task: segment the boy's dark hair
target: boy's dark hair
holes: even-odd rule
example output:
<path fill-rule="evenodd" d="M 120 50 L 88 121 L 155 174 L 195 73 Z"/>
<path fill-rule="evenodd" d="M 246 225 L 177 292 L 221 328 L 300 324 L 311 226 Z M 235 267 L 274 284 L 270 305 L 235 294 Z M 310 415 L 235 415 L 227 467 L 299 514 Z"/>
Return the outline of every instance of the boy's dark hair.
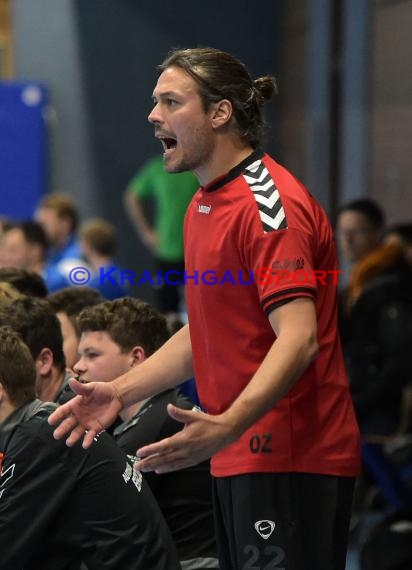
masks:
<path fill-rule="evenodd" d="M 27 346 L 16 332 L 11 327 L 5 326 L 0 326 L 0 381 L 7 393 L 9 399 L 12 404 L 19 407 L 27 402 L 35 399 L 35 385 L 36 375 L 34 361 Z"/>
<path fill-rule="evenodd" d="M 367 219 L 374 229 L 381 230 L 385 225 L 385 214 L 383 210 L 378 203 L 373 200 L 368 198 L 365 198 L 352 201 L 342 206 L 338 209 L 338 216 L 343 213 L 350 211 L 357 212 L 364 215 Z"/>
<path fill-rule="evenodd" d="M 85 286 L 79 286 L 75 287 L 67 287 L 53 293 L 48 296 L 47 299 L 56 313 L 65 313 L 70 320 L 78 336 L 80 336 L 80 332 L 78 328 L 77 317 L 81 311 L 87 307 L 96 305 L 105 301 L 105 299 L 97 289 Z"/>
<path fill-rule="evenodd" d="M 49 348 L 53 354 L 54 365 L 61 370 L 65 370 L 65 359 L 63 351 L 63 342 L 60 323 L 54 311 L 47 300 L 28 296 L 25 296 L 20 299 L 16 299 L 12 304 L 0 304 L 0 326 L 8 325 L 19 334 L 23 341 L 29 348 L 32 356 L 35 361 L 43 348 Z"/>
<path fill-rule="evenodd" d="M 38 273 L 29 270 L 13 267 L 0 267 L 0 282 L 5 282 L 9 283 L 24 295 L 29 295 L 35 297 L 43 298 L 47 296 L 48 290 L 44 280 Z"/>
<path fill-rule="evenodd" d="M 150 305 L 138 299 L 130 297 L 125 297 L 111 301 L 107 301 L 96 306 L 84 309 L 78 317 L 78 325 L 81 333 L 101 331 L 107 332 L 113 341 L 120 346 L 122 352 L 127 352 L 137 345 L 143 346 L 147 357 L 151 355 L 167 341 L 170 335 L 165 317 L 158 311 Z"/>
<path fill-rule="evenodd" d="M 5 282 L 0 282 L 0 304 L 11 304 L 15 300 L 23 296 L 18 290 L 9 283 Z"/>

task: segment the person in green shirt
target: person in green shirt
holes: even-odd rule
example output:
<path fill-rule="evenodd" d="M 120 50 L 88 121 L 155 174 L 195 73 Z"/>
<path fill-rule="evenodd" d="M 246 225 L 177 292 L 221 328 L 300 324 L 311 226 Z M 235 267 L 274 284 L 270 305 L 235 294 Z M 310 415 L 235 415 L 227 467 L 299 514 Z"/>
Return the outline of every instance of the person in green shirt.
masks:
<path fill-rule="evenodd" d="M 139 236 L 156 258 L 156 268 L 163 276 L 168 271 L 178 271 L 182 274 L 184 267 L 183 234 L 183 222 L 188 205 L 199 185 L 194 175 L 189 172 L 176 173 L 170 174 L 164 170 L 162 155 L 158 155 L 146 162 L 130 181 L 125 191 L 125 208 Z M 157 304 L 160 311 L 167 315 L 175 315 L 179 313 L 180 301 L 179 287 L 163 281 L 163 285 L 157 289 Z M 153 224 L 149 219 L 146 212 L 145 203 L 149 200 L 153 200 L 155 209 Z M 172 274 L 168 281 L 183 281 L 176 274 Z"/>

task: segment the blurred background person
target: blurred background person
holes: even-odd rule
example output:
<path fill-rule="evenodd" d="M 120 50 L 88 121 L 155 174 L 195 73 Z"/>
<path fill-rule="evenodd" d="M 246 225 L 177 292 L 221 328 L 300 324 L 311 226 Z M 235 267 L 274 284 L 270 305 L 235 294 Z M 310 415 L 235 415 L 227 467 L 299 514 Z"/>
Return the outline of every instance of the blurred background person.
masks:
<path fill-rule="evenodd" d="M 9 326 L 18 334 L 29 348 L 35 364 L 36 376 L 36 397 L 43 401 L 59 402 L 65 391 L 70 374 L 66 374 L 65 360 L 63 350 L 63 342 L 60 324 L 52 308 L 47 300 L 34 297 L 24 296 L 16 299 L 1 298 L 0 305 L 0 326 Z"/>
<path fill-rule="evenodd" d="M 41 298 L 45 298 L 47 296 L 48 292 L 45 281 L 42 276 L 35 272 L 20 268 L 14 267 L 9 267 L 0 267 L 0 283 L 9 283 L 21 293 L 27 295 Z"/>
<path fill-rule="evenodd" d="M 98 290 L 87 286 L 79 286 L 77 287 L 67 287 L 49 295 L 47 299 L 54 310 L 60 322 L 63 339 L 63 350 L 66 362 L 66 368 L 72 372 L 74 365 L 79 360 L 78 347 L 80 339 L 80 330 L 77 323 L 77 317 L 84 308 L 94 306 L 106 300 Z"/>
<path fill-rule="evenodd" d="M 404 256 L 407 262 L 412 266 L 412 222 L 406 223 L 395 224 L 389 227 L 386 233 L 385 238 L 385 243 L 395 243 L 400 245 L 403 251 Z"/>
<path fill-rule="evenodd" d="M 81 250 L 77 235 L 77 231 L 79 220 L 79 213 L 77 205 L 70 195 L 60 192 L 45 195 L 40 201 L 35 212 L 35 218 L 43 227 L 50 245 L 47 260 L 49 268 L 56 271 L 64 276 L 66 280 L 66 285 L 71 285 L 69 277 L 70 270 L 77 266 L 84 266 L 85 264 L 82 258 Z"/>
<path fill-rule="evenodd" d="M 79 231 L 80 246 L 82 255 L 90 267 L 91 273 L 91 278 L 88 282 L 88 285 L 98 290 L 106 299 L 111 300 L 127 295 L 130 291 L 129 281 L 121 268 L 115 258 L 116 252 L 116 228 L 106 220 L 101 218 L 92 218 L 83 223 Z"/>
<path fill-rule="evenodd" d="M 63 275 L 58 271 L 56 267 L 47 263 L 47 257 L 49 249 L 49 243 L 45 232 L 41 224 L 34 221 L 29 220 L 9 225 L 2 238 L 3 258 L 4 265 L 32 271 L 37 273 L 43 277 L 48 291 L 51 292 L 65 287 L 67 283 Z"/>
<path fill-rule="evenodd" d="M 4 252 L 3 245 L 3 237 L 6 231 L 9 227 L 11 225 L 11 221 L 6 217 L 4 216 L 0 216 L 0 268 L 6 265 L 3 250 Z"/>
<path fill-rule="evenodd" d="M 341 252 L 352 265 L 348 283 L 340 298 L 340 329 L 351 390 L 361 431 L 365 435 L 387 435 L 395 432 L 400 424 L 403 392 L 410 378 L 409 354 L 412 341 L 412 273 L 399 243 L 384 243 L 385 214 L 377 203 L 369 199 L 362 199 L 342 206 L 337 217 L 337 235 Z"/>
<path fill-rule="evenodd" d="M 128 184 L 124 197 L 125 210 L 141 240 L 152 253 L 155 259 L 156 269 L 164 275 L 167 271 L 178 271 L 182 276 L 184 269 L 183 232 L 183 221 L 188 206 L 199 185 L 197 179 L 189 172 L 176 173 L 170 174 L 164 170 L 163 159 L 161 155 L 157 155 L 145 163 Z M 160 311 L 172 320 L 177 317 L 183 305 L 182 287 L 164 283 L 156 291 L 156 305 Z M 148 215 L 147 211 L 148 201 L 154 206 L 153 223 Z M 176 275 L 176 280 L 181 280 Z M 174 280 L 171 275 L 170 281 Z"/>
<path fill-rule="evenodd" d="M 375 201 L 368 198 L 363 198 L 345 204 L 339 208 L 337 216 L 336 231 L 337 239 L 340 251 L 343 261 L 347 261 L 352 266 L 357 263 L 376 248 L 381 243 L 384 233 L 385 219 L 385 215 L 381 207 Z"/>

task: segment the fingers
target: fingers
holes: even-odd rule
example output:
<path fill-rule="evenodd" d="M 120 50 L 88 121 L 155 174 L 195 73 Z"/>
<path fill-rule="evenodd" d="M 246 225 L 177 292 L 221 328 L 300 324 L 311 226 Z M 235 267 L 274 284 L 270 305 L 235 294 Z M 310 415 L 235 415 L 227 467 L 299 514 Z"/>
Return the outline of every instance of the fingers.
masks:
<path fill-rule="evenodd" d="M 199 410 L 192 411 L 194 410 L 188 410 L 177 407 L 169 403 L 167 409 L 169 416 L 178 421 L 182 423 L 189 423 L 198 419 L 199 419 Z"/>
<path fill-rule="evenodd" d="M 81 438 L 85 433 L 85 429 L 81 425 L 76 423 L 76 427 L 73 428 L 69 436 L 66 440 L 66 444 L 69 448 L 70 447 L 74 446 Z"/>
<path fill-rule="evenodd" d="M 90 448 L 94 440 L 94 438 L 99 434 L 93 429 L 87 431 L 84 437 L 84 438 L 82 446 L 85 450 L 86 449 Z"/>
<path fill-rule="evenodd" d="M 70 447 L 74 446 L 82 437 L 84 434 L 84 439 L 82 445 L 84 449 L 88 449 L 92 445 L 93 441 L 97 434 L 97 431 L 93 429 L 86 430 L 83 426 L 79 424 L 74 416 L 70 416 L 59 425 L 53 433 L 54 439 L 59 439 L 68 433 L 70 433 L 66 440 L 66 445 Z"/>
<path fill-rule="evenodd" d="M 95 383 L 86 383 L 80 382 L 74 378 L 70 378 L 69 380 L 69 384 L 72 390 L 78 395 L 82 396 L 86 396 L 90 394 L 90 393 L 93 389 L 93 385 L 91 385 Z"/>
<path fill-rule="evenodd" d="M 57 424 L 66 418 L 71 415 L 70 406 L 71 402 L 67 405 L 64 404 L 60 406 L 50 415 L 48 419 L 48 423 L 51 425 L 55 425 Z M 67 432 L 63 431 L 60 436 L 55 438 L 57 439 L 66 433 Z"/>
<path fill-rule="evenodd" d="M 52 417 L 60 411 L 59 408 L 49 417 L 49 423 L 53 425 L 55 423 L 60 419 L 65 418 L 55 430 L 54 429 L 53 435 L 55 439 L 59 439 L 63 437 L 70 432 L 78 425 L 78 421 L 75 417 L 71 415 L 67 416 L 67 412 L 62 415 L 56 419 L 56 421 L 51 422 Z"/>
<path fill-rule="evenodd" d="M 177 451 L 169 454 L 163 455 L 156 454 L 136 462 L 134 467 L 143 472 L 148 472 L 153 471 L 157 474 L 161 474 L 170 472 L 185 468 L 194 465 L 196 462 L 191 458 L 181 455 L 181 451 Z"/>
<path fill-rule="evenodd" d="M 175 449 L 175 445 L 173 444 L 174 438 L 170 437 L 154 443 L 143 447 L 136 451 L 136 455 L 142 459 L 147 457 L 166 453 L 170 452 Z"/>
<path fill-rule="evenodd" d="M 136 464 L 136 468 L 142 471 L 154 471 L 159 474 L 180 469 L 194 464 L 191 454 L 188 453 L 188 446 L 181 439 L 181 431 L 170 438 L 166 438 L 160 441 L 143 447 L 136 451 L 136 455 L 141 459 Z"/>

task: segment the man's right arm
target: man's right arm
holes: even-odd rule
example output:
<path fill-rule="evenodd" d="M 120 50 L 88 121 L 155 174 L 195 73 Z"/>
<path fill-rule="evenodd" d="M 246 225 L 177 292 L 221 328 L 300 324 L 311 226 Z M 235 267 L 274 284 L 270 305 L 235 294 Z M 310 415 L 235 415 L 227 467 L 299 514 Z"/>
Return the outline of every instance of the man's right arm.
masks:
<path fill-rule="evenodd" d="M 185 326 L 181 329 L 166 343 L 143 363 L 133 368 L 127 373 L 111 382 L 91 382 L 87 384 L 82 384 L 74 380 L 69 381 L 72 388 L 79 395 L 68 402 L 58 407 L 49 418 L 49 424 L 59 424 L 54 433 L 55 438 L 59 439 L 68 434 L 67 445 L 71 446 L 84 436 L 83 447 L 90 447 L 96 434 L 111 425 L 116 418 L 121 408 L 130 406 L 131 404 L 145 399 L 177 385 L 193 376 L 192 355 L 189 327 Z"/>
<path fill-rule="evenodd" d="M 127 407 L 135 402 L 140 401 L 157 394 L 167 389 L 175 386 L 193 377 L 192 354 L 189 326 L 185 325 L 151 356 L 140 365 L 132 368 L 125 374 L 114 380 L 113 384 L 121 400 L 123 407 Z"/>

